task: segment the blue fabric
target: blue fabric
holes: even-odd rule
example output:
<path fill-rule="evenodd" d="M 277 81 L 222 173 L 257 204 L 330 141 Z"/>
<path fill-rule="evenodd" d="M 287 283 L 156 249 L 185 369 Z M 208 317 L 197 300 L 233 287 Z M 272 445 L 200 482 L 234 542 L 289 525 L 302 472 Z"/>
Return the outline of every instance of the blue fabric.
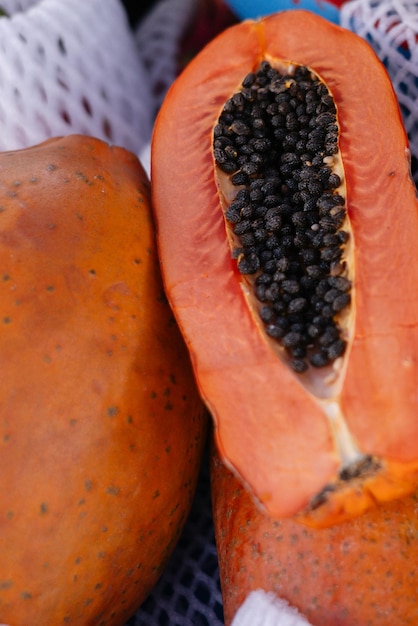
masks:
<path fill-rule="evenodd" d="M 291 9 L 304 9 L 318 14 L 332 22 L 339 24 L 339 11 L 336 6 L 324 0 L 226 0 L 226 4 L 228 4 L 231 9 L 240 19 L 257 18 L 279 11 Z"/>

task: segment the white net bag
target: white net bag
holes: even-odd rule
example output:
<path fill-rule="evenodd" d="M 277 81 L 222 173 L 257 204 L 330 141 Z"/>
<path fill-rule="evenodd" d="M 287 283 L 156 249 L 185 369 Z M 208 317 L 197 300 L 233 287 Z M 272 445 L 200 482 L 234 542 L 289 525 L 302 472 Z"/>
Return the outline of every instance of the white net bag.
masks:
<path fill-rule="evenodd" d="M 406 130 L 408 134 L 413 160 L 413 172 L 417 183 L 418 181 L 417 161 L 418 157 L 418 2 L 410 0 L 352 0 L 342 6 L 340 19 L 341 25 L 352 30 L 369 42 L 387 68 L 400 104 Z"/>
<path fill-rule="evenodd" d="M 196 14 L 198 9 L 198 0 L 160 0 L 155 7 L 139 24 L 136 30 L 136 38 L 141 61 L 147 70 L 154 99 L 155 113 L 162 102 L 168 89 L 176 77 L 178 71 L 179 49 L 181 40 Z"/>
<path fill-rule="evenodd" d="M 119 0 L 0 0 L 0 6 L 9 15 L 0 19 L 0 150 L 19 149 L 35 144 L 52 136 L 79 133 L 95 136 L 126 148 L 138 154 L 149 141 L 152 129 L 152 96 L 146 72 L 142 65 L 124 8 Z"/>

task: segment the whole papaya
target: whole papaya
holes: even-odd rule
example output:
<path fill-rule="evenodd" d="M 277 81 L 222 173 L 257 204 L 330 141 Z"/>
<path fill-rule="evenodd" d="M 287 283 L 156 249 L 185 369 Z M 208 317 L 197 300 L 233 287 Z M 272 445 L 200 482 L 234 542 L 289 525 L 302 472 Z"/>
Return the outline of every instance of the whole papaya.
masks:
<path fill-rule="evenodd" d="M 262 618 L 267 609 L 261 591 L 285 601 L 302 613 L 312 626 L 415 626 L 418 622 L 418 604 L 416 578 L 416 564 L 418 560 L 418 493 L 387 503 L 366 512 L 361 516 L 327 528 L 311 528 L 292 519 L 275 520 L 258 508 L 242 484 L 214 453 L 212 460 L 212 489 L 215 528 L 226 626 L 230 625 L 235 615 L 234 625 L 258 623 L 273 624 L 273 619 Z"/>
<path fill-rule="evenodd" d="M 79 625 L 121 626 L 145 598 L 160 575 L 182 529 L 193 497 L 205 434 L 205 414 L 195 386 L 188 355 L 164 296 L 155 245 L 147 176 L 134 154 L 95 139 L 75 135 L 48 141 L 28 149 L 0 154 L 0 516 L 0 620 L 12 626 Z"/>

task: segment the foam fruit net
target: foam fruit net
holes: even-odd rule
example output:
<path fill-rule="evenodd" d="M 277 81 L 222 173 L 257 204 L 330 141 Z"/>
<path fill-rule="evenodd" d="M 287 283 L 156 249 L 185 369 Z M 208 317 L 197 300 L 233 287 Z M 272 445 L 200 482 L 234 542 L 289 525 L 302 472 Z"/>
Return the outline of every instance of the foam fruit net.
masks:
<path fill-rule="evenodd" d="M 353 0 L 342 6 L 340 16 L 341 25 L 352 30 L 369 42 L 387 68 L 397 95 L 403 117 L 405 127 L 409 137 L 412 159 L 412 167 L 415 181 L 418 185 L 418 5 L 416 0 Z"/>
<path fill-rule="evenodd" d="M 0 6 L 9 16 L 0 19 L 0 150 L 23 148 L 53 136 L 80 133 L 92 135 L 125 147 L 138 155 L 147 169 L 149 164 L 149 145 L 155 114 L 168 88 L 176 76 L 179 41 L 195 16 L 198 0 L 160 0 L 134 29 L 130 26 L 121 0 L 0 0 Z M 194 504 L 180 540 L 164 574 L 151 595 L 125 626 L 223 626 L 222 605 L 210 501 L 208 463 L 205 459 Z M 343 5 L 340 22 L 369 41 L 387 67 L 399 99 L 415 163 L 418 156 L 418 11 L 416 1 L 376 1 L 354 0 Z"/>

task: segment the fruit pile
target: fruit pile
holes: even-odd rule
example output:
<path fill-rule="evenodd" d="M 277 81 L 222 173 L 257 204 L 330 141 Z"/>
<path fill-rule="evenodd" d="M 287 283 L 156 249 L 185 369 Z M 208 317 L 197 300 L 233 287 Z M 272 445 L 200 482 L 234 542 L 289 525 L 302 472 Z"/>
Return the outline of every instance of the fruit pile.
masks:
<path fill-rule="evenodd" d="M 418 621 L 415 568 L 418 557 L 418 203 L 408 157 L 409 145 L 398 97 L 383 63 L 363 38 L 309 10 L 281 11 L 261 19 L 240 21 L 221 1 L 202 1 L 193 15 L 197 40 L 189 29 L 180 42 L 177 72 L 167 93 L 158 92 L 137 52 L 133 26 L 139 16 L 128 3 L 78 0 L 5 0 L 0 25 L 4 38 L 0 88 L 15 74 L 15 88 L 7 87 L 0 114 L 5 131 L 0 159 L 0 274 L 1 278 L 0 489 L 0 622 L 6 626 L 117 626 L 146 624 L 145 607 L 185 534 L 203 462 L 209 476 L 225 625 L 245 626 L 265 617 L 265 624 L 282 624 L 278 615 L 289 610 L 291 623 L 318 626 L 414 626 Z M 93 2 L 101 17 L 96 39 L 91 37 Z M 153 97 L 163 100 L 154 122 Z M 150 145 L 150 176 L 145 164 L 147 141 Z M 201 28 L 211 14 L 214 28 Z"/>

